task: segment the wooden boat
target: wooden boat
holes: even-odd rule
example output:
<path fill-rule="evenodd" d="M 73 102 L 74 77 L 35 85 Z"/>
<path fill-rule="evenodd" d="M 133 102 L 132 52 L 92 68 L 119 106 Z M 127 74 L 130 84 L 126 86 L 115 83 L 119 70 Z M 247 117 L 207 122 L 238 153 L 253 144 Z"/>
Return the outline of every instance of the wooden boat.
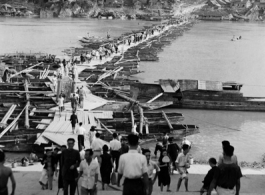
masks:
<path fill-rule="evenodd" d="M 177 124 L 172 124 L 173 128 L 171 130 L 167 124 L 150 124 L 148 125 L 149 131 L 148 135 L 147 133 L 145 125 L 143 128 L 143 132 L 144 133 L 140 134 L 140 138 L 148 139 L 149 138 L 156 138 L 154 139 L 159 140 L 163 137 L 164 133 L 168 133 L 169 136 L 174 138 L 175 140 L 179 140 L 190 135 L 191 135 L 199 133 L 199 127 L 195 125 Z M 127 135 L 131 133 L 132 132 L 132 128 L 130 123 L 115 123 L 117 124 L 113 124 L 113 129 L 114 129 L 119 133 L 122 135 Z M 139 132 L 139 126 L 137 126 L 136 131 Z"/>
<path fill-rule="evenodd" d="M 157 111 L 153 111 L 151 112 L 145 112 L 144 114 L 145 120 L 147 120 L 149 124 L 166 124 L 166 120 L 164 117 L 162 112 Z M 104 121 L 108 124 L 121 123 L 130 123 L 131 121 L 131 113 L 129 112 L 114 112 L 113 115 L 113 120 L 108 120 Z M 165 113 L 172 124 L 178 123 L 184 120 L 184 117 L 182 113 L 170 112 L 169 113 Z M 140 114 L 138 113 L 134 113 L 135 122 L 139 122 L 140 120 Z"/>
<path fill-rule="evenodd" d="M 242 88 L 243 84 L 232 82 L 207 81 L 193 80 L 187 80 L 183 79 L 181 80 L 159 80 L 159 83 L 155 84 L 133 83 L 130 90 L 133 97 L 136 97 L 140 102 L 144 102 L 150 98 L 158 94 L 163 93 L 163 95 L 156 100 L 159 101 L 173 101 L 174 103 L 168 107 L 180 108 L 199 109 L 228 110 L 243 111 L 265 111 L 265 101 L 262 101 L 263 97 L 244 97 L 240 90 Z"/>

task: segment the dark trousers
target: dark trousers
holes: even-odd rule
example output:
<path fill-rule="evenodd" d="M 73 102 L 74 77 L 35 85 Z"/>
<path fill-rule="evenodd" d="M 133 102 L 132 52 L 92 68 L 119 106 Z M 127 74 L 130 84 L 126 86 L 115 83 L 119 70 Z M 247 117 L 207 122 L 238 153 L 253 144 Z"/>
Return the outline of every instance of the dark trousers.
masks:
<path fill-rule="evenodd" d="M 68 188 L 70 185 L 70 195 L 75 195 L 76 185 L 77 187 L 76 182 L 75 180 L 63 180 L 64 190 L 64 195 L 68 195 Z"/>
<path fill-rule="evenodd" d="M 84 144 L 84 135 L 78 135 L 77 139 L 78 137 L 78 146 L 80 152 L 83 148 Z"/>
<path fill-rule="evenodd" d="M 141 180 L 143 179 L 127 179 L 127 177 L 124 181 L 123 191 L 123 195 L 146 195 L 146 193 L 143 181 Z"/>
<path fill-rule="evenodd" d="M 112 158 L 114 163 L 115 161 L 115 169 L 117 173 L 119 160 L 120 155 L 120 151 L 111 151 L 111 154 Z"/>

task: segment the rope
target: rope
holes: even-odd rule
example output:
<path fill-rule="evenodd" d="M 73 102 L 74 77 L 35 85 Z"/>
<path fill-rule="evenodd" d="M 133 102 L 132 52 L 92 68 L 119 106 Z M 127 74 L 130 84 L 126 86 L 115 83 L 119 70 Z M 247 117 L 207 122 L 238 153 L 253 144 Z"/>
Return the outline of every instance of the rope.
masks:
<path fill-rule="evenodd" d="M 213 126 L 220 127 L 226 129 L 237 131 L 242 131 L 239 129 L 233 128 L 225 126 L 212 123 L 211 123 L 207 121 L 202 120 L 188 115 L 184 115 L 191 118 L 195 120 L 197 120 L 203 122 L 207 124 L 209 124 Z"/>

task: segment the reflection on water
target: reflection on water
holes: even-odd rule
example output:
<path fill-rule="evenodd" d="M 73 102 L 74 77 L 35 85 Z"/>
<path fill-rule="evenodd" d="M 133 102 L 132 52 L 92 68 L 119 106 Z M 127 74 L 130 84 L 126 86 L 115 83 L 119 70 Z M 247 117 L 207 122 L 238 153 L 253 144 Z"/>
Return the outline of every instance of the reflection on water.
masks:
<path fill-rule="evenodd" d="M 171 45 L 164 48 L 164 52 L 160 53 L 160 62 L 141 63 L 141 69 L 146 72 L 136 77 L 144 81 L 151 82 L 155 81 L 161 78 L 182 79 L 193 79 L 227 81 L 236 81 L 244 84 L 242 90 L 246 96 L 265 96 L 265 79 L 264 75 L 265 69 L 265 57 L 264 53 L 265 49 L 265 24 L 255 23 L 208 22 L 203 22 L 195 25 L 190 31 L 185 32 L 183 36 L 176 39 Z M 105 37 L 108 30 L 112 36 L 116 36 L 134 29 L 138 29 L 151 22 L 112 20 L 64 19 L 43 20 L 29 19 L 10 19 L 1 19 L 0 28 L 0 54 L 4 53 L 20 51 L 45 52 L 61 55 L 62 50 L 79 45 L 77 40 L 78 36 L 84 36 L 89 32 L 91 36 L 101 36 Z M 239 161 L 261 161 L 261 156 L 264 152 L 265 128 L 265 120 L 264 113 L 245 112 L 188 110 L 182 110 L 176 109 L 175 111 L 184 113 L 185 117 L 185 123 L 190 124 L 195 124 L 199 126 L 201 133 L 188 138 L 193 142 L 192 152 L 197 159 L 205 159 L 211 157 L 217 157 L 221 152 L 221 140 L 229 140 L 235 148 L 235 153 L 238 155 Z M 230 41 L 233 35 L 241 35 L 243 39 L 235 42 Z"/>

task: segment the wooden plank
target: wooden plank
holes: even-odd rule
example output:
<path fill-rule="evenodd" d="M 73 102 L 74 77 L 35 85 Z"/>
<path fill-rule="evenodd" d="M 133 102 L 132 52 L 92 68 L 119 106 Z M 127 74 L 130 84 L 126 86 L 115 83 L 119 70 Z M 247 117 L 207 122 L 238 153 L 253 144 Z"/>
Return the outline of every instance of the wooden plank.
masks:
<path fill-rule="evenodd" d="M 173 128 L 167 116 L 163 110 L 162 113 L 170 129 L 173 130 Z"/>

